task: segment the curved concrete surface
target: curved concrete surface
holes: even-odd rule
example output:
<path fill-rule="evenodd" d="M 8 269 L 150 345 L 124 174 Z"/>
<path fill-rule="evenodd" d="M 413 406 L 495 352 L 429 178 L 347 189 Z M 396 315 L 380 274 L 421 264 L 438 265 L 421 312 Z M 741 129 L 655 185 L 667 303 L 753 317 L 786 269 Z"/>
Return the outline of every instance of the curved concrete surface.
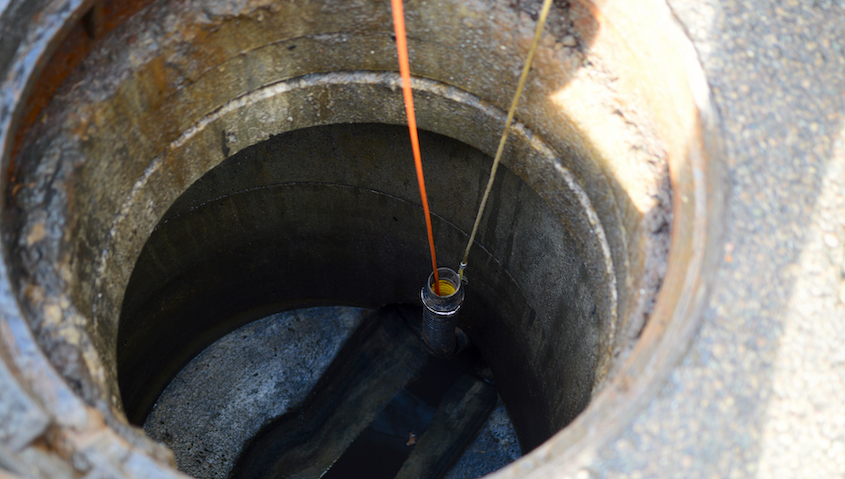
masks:
<path fill-rule="evenodd" d="M 727 212 L 721 218 L 726 234 L 705 266 L 712 269 L 713 294 L 693 295 L 703 307 L 687 313 L 703 320 L 699 327 L 680 337 L 678 351 L 667 355 L 668 369 L 654 371 L 632 409 L 616 416 L 611 428 L 596 435 L 576 419 L 556 443 L 548 443 L 498 476 L 647 477 L 837 476 L 844 473 L 845 421 L 843 406 L 842 321 L 843 233 L 841 115 L 843 111 L 842 10 L 836 3 L 749 3 L 671 0 L 661 19 L 677 18 L 694 45 L 713 95 L 713 102 L 725 125 L 716 131 L 726 150 L 724 187 L 728 195 Z M 147 441 L 135 430 L 107 417 L 79 399 L 78 393 L 61 385 L 74 371 L 58 371 L 48 363 L 21 312 L 11 285 L 5 279 L 1 288 L 4 311 L 0 332 L 3 339 L 0 404 L 2 417 L 0 465 L 14 476 L 71 476 L 85 472 L 144 477 L 169 473 L 167 451 Z M 52 36 L 68 18 L 81 17 L 88 5 L 8 2 L 0 19 L 4 24 L 2 129 L 4 150 L 10 150 L 14 107 L 32 72 Z M 620 2 L 594 2 L 593 18 L 605 20 L 624 36 L 649 20 L 613 13 Z M 30 18 L 40 26 L 34 29 L 8 19 Z M 636 52 L 645 66 L 652 48 Z M 620 387 L 637 388 L 639 373 Z M 3 278 L 18 274 L 3 262 Z M 698 197 L 678 198 L 676 205 L 698 201 Z M 51 233 L 32 229 L 30 239 Z M 61 312 L 48 308 L 47 317 Z"/>

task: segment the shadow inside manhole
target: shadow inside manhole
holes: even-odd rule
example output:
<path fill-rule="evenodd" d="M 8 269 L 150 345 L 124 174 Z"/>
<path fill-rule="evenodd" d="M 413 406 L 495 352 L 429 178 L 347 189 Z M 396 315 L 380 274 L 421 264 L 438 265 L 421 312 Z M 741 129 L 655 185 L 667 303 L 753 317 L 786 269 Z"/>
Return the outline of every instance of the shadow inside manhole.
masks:
<path fill-rule="evenodd" d="M 144 426 L 150 435 L 172 446 L 182 469 L 200 475 L 190 462 L 203 455 L 204 462 L 213 463 L 211 443 L 224 442 L 214 436 L 241 437 L 233 441 L 234 469 L 226 458 L 218 457 L 219 467 L 210 467 L 205 477 L 305 477 L 348 478 L 477 477 L 491 472 L 514 460 L 520 453 L 515 433 L 492 380 L 492 374 L 476 348 L 471 346 L 449 359 L 432 357 L 420 338 L 421 307 L 392 304 L 377 310 L 347 307 L 312 308 L 277 314 L 242 327 L 213 344 L 181 371 L 160 398 Z M 270 417 L 253 436 L 256 424 L 225 428 L 219 419 L 237 408 L 244 408 L 241 391 L 253 397 L 285 380 L 284 372 L 272 370 L 295 367 L 304 349 L 314 349 L 309 340 L 279 352 L 278 344 L 291 344 L 297 328 L 322 344 L 328 354 L 339 348 L 329 364 L 323 355 L 315 364 L 300 362 L 299 367 L 311 367 L 323 372 L 310 388 L 274 394 L 279 402 L 294 405 L 276 418 L 261 401 L 252 401 L 253 411 L 242 411 L 252 416 Z M 347 324 L 332 336 L 318 330 L 321 320 Z M 198 426 L 205 421 L 207 429 L 200 440 Z M 203 404 L 194 402 L 199 392 L 205 396 Z M 303 400 L 296 402 L 296 393 L 308 393 Z M 187 439 L 198 438 L 185 448 Z M 246 442 L 240 454 L 239 443 Z"/>

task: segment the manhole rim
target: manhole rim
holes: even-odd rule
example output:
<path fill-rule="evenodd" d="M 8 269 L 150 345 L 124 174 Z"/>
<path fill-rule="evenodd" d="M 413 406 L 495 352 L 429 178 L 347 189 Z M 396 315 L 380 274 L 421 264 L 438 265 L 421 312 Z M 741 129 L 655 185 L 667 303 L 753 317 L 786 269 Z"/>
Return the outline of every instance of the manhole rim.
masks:
<path fill-rule="evenodd" d="M 503 470 L 498 474 L 522 474 L 535 467 L 554 467 L 557 472 L 568 459 L 576 459 L 571 467 L 579 464 L 629 422 L 663 382 L 671 370 L 684 353 L 695 329 L 714 274 L 714 265 L 718 260 L 724 197 L 720 165 L 723 155 L 717 118 L 706 90 L 706 83 L 689 39 L 675 26 L 681 35 L 687 54 L 692 53 L 696 61 L 685 61 L 686 75 L 696 77 L 698 91 L 693 93 L 698 110 L 699 148 L 690 150 L 682 167 L 675 177 L 693 184 L 692 196 L 675 196 L 675 227 L 684 226 L 682 219 L 690 220 L 692 232 L 682 245 L 678 235 L 673 235 L 673 258 L 687 258 L 688 262 L 681 266 L 678 259 L 670 261 L 667 279 L 673 275 L 683 279 L 681 297 L 669 297 L 661 291 L 657 309 L 643 335 L 625 373 L 613 380 L 602 394 L 607 398 L 611 390 L 616 397 L 603 400 L 601 393 L 576 421 L 538 449 L 521 460 L 522 464 Z M 0 266 L 0 300 L 6 322 L 0 332 L 7 350 L 18 352 L 8 364 L 13 364 L 20 382 L 43 406 L 59 425 L 83 430 L 90 427 L 92 409 L 86 407 L 58 377 L 41 353 L 12 292 L 7 267 L 4 261 Z M 51 40 L 63 31 L 69 21 L 79 16 L 92 2 L 75 1 L 68 4 L 69 8 L 43 15 L 36 30 L 44 35 L 29 44 L 31 54 L 18 56 L 8 69 L 16 75 L 8 75 L 3 85 L 3 102 L 6 112 L 0 120 L 0 141 L 7 158 L 10 148 L 10 136 L 31 76 L 38 70 L 37 62 L 30 60 L 40 52 L 46 58 L 52 49 Z M 611 420 L 613 426 L 599 431 L 594 426 Z M 160 456 L 162 451 L 147 450 Z"/>

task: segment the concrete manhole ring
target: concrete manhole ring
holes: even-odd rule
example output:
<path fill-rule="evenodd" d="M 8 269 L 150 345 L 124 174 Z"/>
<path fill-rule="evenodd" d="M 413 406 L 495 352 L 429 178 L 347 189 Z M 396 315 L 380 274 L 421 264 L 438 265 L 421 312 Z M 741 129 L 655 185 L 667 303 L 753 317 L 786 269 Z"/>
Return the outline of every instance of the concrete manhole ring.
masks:
<path fill-rule="evenodd" d="M 131 349 L 146 349 L 157 340 L 143 325 L 168 323 L 127 313 L 127 302 L 147 303 L 151 296 L 127 296 L 137 263 L 158 225 L 207 200 L 247 191 L 308 192 L 299 210 L 352 203 L 372 206 L 372 228 L 379 229 L 384 256 L 354 248 L 346 257 L 327 246 L 302 261 L 319 264 L 303 282 L 324 285 L 329 264 L 349 272 L 371 267 L 392 287 L 352 293 L 338 286 L 316 288 L 318 301 L 377 305 L 412 301 L 420 288 L 411 226 L 389 234 L 378 218 L 390 209 L 397 224 L 415 209 L 413 189 L 399 179 L 404 168 L 399 159 L 373 163 L 348 142 L 343 158 L 358 158 L 354 164 L 302 162 L 240 177 L 190 204 L 184 195 L 215 171 L 303 131 L 347 137 L 347 125 L 401 125 L 403 121 L 389 12 L 381 2 L 229 2 L 209 0 L 188 5 L 180 2 L 45 2 L 40 9 L 10 1 L 0 18 L 19 47 L 5 52 L 0 128 L 4 166 L 0 321 L 0 381 L 9 399 L 1 403 L 4 466 L 15 474 L 67 475 L 107 469 L 124 476 L 175 475 L 171 453 L 129 423 L 139 423 L 164 385 L 161 378 L 137 383 L 152 394 L 127 407 L 126 377 L 139 377 L 137 365 L 151 359 Z M 531 453 L 495 474 L 503 477 L 572 473 L 633 418 L 686 348 L 712 275 L 722 214 L 719 129 L 694 49 L 664 3 L 584 0 L 556 5 L 523 101 L 505 162 L 508 172 L 500 190 L 506 196 L 480 237 L 478 302 L 491 327 L 469 321 L 468 330 L 508 394 L 502 395 Z M 431 175 L 442 248 L 457 255 L 475 209 L 478 181 L 493 150 L 533 28 L 534 2 L 410 2 L 406 5 L 419 121 L 433 145 L 457 145 L 435 157 Z M 156 370 L 172 369 L 252 316 L 209 323 Z M 304 293 L 280 282 L 291 295 L 272 298 L 275 307 L 303 306 Z M 330 233 L 360 239 L 355 248 L 377 240 L 349 225 Z M 292 257 L 298 240 L 329 237 L 324 230 L 307 231 L 278 257 Z M 464 171 L 449 151 L 465 149 L 472 159 Z M 339 285 L 361 281 L 352 272 L 339 274 Z M 521 291 L 517 299 L 502 301 L 502 291 Z M 41 473 L 26 472 L 33 461 L 45 465 Z M 510 281 L 506 287 L 487 279 L 497 275 Z M 270 307 L 256 299 L 241 308 Z M 513 415 L 525 403 L 535 412 Z M 368 138 L 389 139 L 376 128 Z M 351 127 L 358 137 L 368 127 Z"/>

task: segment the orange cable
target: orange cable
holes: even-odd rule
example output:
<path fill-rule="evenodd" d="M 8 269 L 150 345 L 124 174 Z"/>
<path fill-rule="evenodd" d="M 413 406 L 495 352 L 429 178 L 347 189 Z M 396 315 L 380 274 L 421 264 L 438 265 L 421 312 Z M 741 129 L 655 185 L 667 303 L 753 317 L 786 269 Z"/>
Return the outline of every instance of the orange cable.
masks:
<path fill-rule="evenodd" d="M 391 0 L 399 63 L 406 112 L 416 170 L 417 179 L 418 183 L 425 217 L 434 277 L 435 292 L 439 297 L 440 293 L 439 277 L 436 258 L 431 220 L 424 180 L 419 143 L 411 86 L 410 72 L 402 0 Z"/>

